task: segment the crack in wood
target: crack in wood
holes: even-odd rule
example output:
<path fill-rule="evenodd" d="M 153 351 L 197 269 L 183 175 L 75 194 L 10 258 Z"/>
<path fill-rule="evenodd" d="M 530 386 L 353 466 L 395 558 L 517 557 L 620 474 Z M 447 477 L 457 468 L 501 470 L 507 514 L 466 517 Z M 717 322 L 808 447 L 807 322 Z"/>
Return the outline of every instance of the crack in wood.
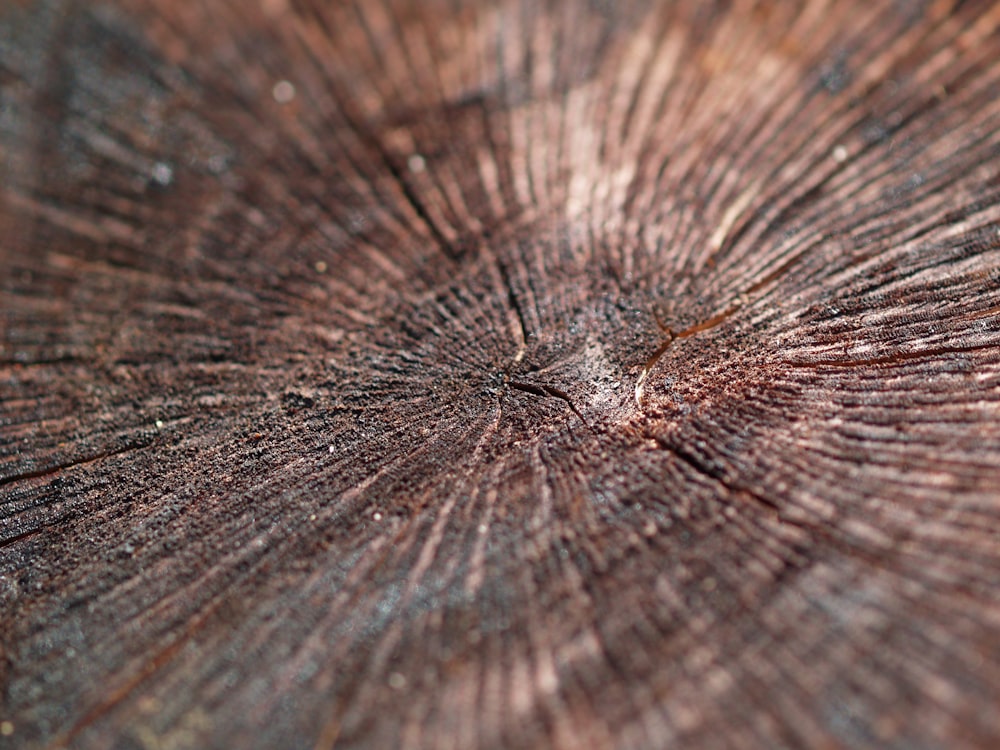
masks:
<path fill-rule="evenodd" d="M 510 388 L 544 398 L 555 398 L 564 401 L 570 409 L 592 433 L 597 434 L 595 429 L 590 425 L 576 406 L 570 396 L 564 391 L 556 387 L 544 384 L 537 385 L 514 380 L 507 378 L 506 383 Z"/>
<path fill-rule="evenodd" d="M 77 460 L 28 472 L 24 472 L 0 477 L 0 487 L 15 482 L 40 478 L 73 468 L 84 466 L 117 455 L 148 446 L 148 441 L 128 445 L 122 448 L 106 451 L 90 456 L 86 456 Z"/>
<path fill-rule="evenodd" d="M 819 370 L 825 368 L 833 368 L 837 369 L 888 366 L 898 365 L 909 361 L 929 358 L 934 359 L 940 359 L 955 354 L 967 354 L 973 352 L 994 349 L 1000 350 L 1000 344 L 991 343 L 982 345 L 963 347 L 937 347 L 920 351 L 895 353 L 882 356 L 863 359 L 831 360 L 820 360 L 812 362 L 798 362 L 783 360 L 782 364 L 795 369 L 804 369 Z"/>
<path fill-rule="evenodd" d="M 496 257 L 495 264 L 504 285 L 508 303 L 515 313 L 519 324 L 520 341 L 517 352 L 513 360 L 515 364 L 522 360 L 526 352 L 529 328 L 526 319 L 525 312 L 515 291 L 510 273 L 505 264 Z"/>
<path fill-rule="evenodd" d="M 657 324 L 667 337 L 645 362 L 636 383 L 635 390 L 635 398 L 638 408 L 643 411 L 642 399 L 647 378 L 658 362 L 676 340 L 687 338 L 716 327 L 730 319 L 744 305 L 738 300 L 721 312 L 687 328 L 677 333 L 667 325 L 654 313 Z"/>

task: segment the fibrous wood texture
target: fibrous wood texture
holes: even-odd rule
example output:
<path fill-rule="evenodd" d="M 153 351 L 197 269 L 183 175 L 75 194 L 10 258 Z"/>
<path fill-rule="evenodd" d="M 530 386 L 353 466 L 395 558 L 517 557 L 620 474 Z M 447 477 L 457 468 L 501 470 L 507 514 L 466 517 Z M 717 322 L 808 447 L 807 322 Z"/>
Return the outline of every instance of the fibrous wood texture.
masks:
<path fill-rule="evenodd" d="M 995 748 L 1000 742 L 1000 10 L 993 2 L 539 2 L 236 0 L 7 1 L 0 8 L 0 644 L 0 746 L 36 748 L 625 747 Z"/>

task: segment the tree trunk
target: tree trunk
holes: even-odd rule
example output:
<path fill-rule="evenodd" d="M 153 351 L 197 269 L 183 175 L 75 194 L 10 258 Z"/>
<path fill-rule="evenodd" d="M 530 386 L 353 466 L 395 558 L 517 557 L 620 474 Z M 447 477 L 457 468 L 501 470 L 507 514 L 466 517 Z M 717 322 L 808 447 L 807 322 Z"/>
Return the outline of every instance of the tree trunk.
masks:
<path fill-rule="evenodd" d="M 0 746 L 33 748 L 800 747 L 986 748 L 1000 746 L 1000 13 L 997 3 L 531 1 L 9 0 L 0 8 Z"/>

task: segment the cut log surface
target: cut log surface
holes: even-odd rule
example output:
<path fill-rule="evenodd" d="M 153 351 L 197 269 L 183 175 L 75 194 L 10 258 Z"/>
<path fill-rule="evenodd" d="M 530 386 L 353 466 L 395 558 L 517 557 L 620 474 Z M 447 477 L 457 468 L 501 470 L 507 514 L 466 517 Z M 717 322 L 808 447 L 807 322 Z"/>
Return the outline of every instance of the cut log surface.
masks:
<path fill-rule="evenodd" d="M 0 747 L 23 748 L 1000 748 L 1000 5 L 994 2 L 751 2 L 319 0 L 4 0 L 0 23 Z"/>

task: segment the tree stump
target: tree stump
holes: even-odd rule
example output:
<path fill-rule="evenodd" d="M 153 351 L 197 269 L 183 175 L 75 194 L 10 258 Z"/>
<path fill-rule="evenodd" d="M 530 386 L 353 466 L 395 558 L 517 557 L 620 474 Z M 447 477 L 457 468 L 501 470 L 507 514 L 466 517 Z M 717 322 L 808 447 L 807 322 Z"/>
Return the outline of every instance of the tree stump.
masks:
<path fill-rule="evenodd" d="M 808 747 L 983 748 L 1000 746 L 1000 5 L 991 2 L 813 2 L 153 0 L 11 0 L 0 11 L 0 645 L 0 746 L 24 748 Z"/>

